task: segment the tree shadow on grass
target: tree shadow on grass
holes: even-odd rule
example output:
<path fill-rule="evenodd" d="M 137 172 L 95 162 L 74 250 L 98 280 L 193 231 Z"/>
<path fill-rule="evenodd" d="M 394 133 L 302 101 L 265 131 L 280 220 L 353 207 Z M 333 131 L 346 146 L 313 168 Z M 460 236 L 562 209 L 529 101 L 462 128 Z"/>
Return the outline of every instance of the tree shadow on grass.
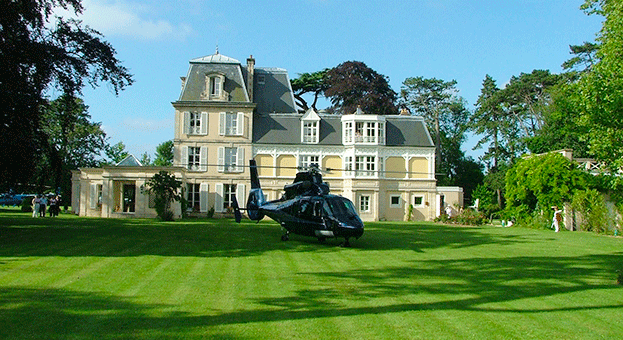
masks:
<path fill-rule="evenodd" d="M 140 304 L 120 297 L 55 289 L 0 288 L 0 318 L 5 326 L 0 328 L 0 338 L 87 338 L 108 339 L 112 338 L 161 339 L 186 338 L 206 336 L 236 339 L 236 335 L 219 333 L 229 325 L 399 313 L 430 310 L 523 313 L 573 312 L 608 310 L 621 312 L 620 300 L 557 299 L 553 306 L 527 303 L 520 300 L 545 298 L 561 294 L 615 289 L 611 296 L 620 296 L 621 287 L 614 284 L 614 272 L 623 260 L 623 253 L 611 255 L 589 255 L 576 258 L 560 257 L 520 257 L 417 261 L 408 266 L 397 266 L 384 269 L 299 273 L 315 284 L 283 297 L 249 298 L 249 306 L 255 304 L 258 308 L 221 312 L 217 310 L 201 315 L 169 311 L 172 306 Z"/>
<path fill-rule="evenodd" d="M 330 240 L 325 244 L 321 244 L 314 238 L 293 235 L 290 242 L 279 241 L 282 231 L 278 224 L 271 221 L 256 223 L 248 221 L 238 224 L 228 219 L 187 220 L 170 222 L 142 219 L 110 219 L 63 216 L 56 218 L 32 218 L 25 214 L 0 214 L 0 256 L 136 256 L 145 255 L 219 257 L 235 257 L 259 255 L 268 251 L 281 250 L 296 252 L 311 252 L 330 249 L 337 252 L 336 247 L 342 240 Z M 417 251 L 441 247 L 455 247 L 459 248 L 494 243 L 512 243 L 526 240 L 499 237 L 484 233 L 477 228 L 460 228 L 434 224 L 371 223 L 361 239 L 352 241 L 353 247 L 359 250 L 381 250 L 406 249 Z"/>

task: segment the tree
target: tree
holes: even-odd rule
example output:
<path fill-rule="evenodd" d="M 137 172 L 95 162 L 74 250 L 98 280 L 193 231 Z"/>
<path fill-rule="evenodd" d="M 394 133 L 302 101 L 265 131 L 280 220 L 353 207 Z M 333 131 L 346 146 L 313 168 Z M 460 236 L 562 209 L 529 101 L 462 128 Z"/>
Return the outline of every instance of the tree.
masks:
<path fill-rule="evenodd" d="M 156 147 L 156 157 L 153 163 L 154 166 L 172 166 L 174 158 L 174 144 L 172 140 L 163 142 Z"/>
<path fill-rule="evenodd" d="M 102 163 L 105 164 L 113 165 L 120 162 L 130 154 L 125 150 L 125 146 L 123 142 L 119 142 L 113 145 L 107 145 L 105 149 L 105 153 L 108 160 Z"/>
<path fill-rule="evenodd" d="M 598 57 L 597 59 L 596 53 L 599 48 L 599 44 L 589 42 L 585 42 L 581 45 L 569 45 L 570 53 L 575 56 L 562 64 L 563 69 L 568 72 L 570 72 L 575 75 L 579 73 L 580 74 L 587 72 L 591 70 L 594 64 L 598 62 Z"/>
<path fill-rule="evenodd" d="M 470 127 L 474 132 L 482 137 L 473 148 L 478 150 L 484 143 L 491 143 L 490 147 L 484 154 L 482 159 L 485 161 L 493 161 L 491 168 L 496 169 L 502 160 L 508 158 L 509 154 L 504 146 L 503 139 L 505 137 L 503 132 L 507 130 L 508 123 L 502 105 L 500 90 L 497 86 L 495 80 L 488 74 L 484 78 L 481 93 L 476 103 L 476 108 L 470 120 Z"/>
<path fill-rule="evenodd" d="M 327 71 L 324 79 L 326 87 L 324 94 L 331 102 L 335 109 L 343 114 L 349 114 L 355 112 L 359 106 L 365 113 L 383 115 L 396 114 L 398 111 L 395 105 L 396 94 L 389 85 L 387 77 L 377 73 L 362 62 L 356 61 L 347 61 Z"/>
<path fill-rule="evenodd" d="M 444 149 L 450 149 L 443 146 L 442 142 L 444 135 L 454 140 L 463 138 L 462 135 L 466 128 L 467 112 L 463 99 L 457 95 L 458 91 L 456 87 L 457 82 L 454 80 L 446 82 L 440 79 L 432 78 L 412 77 L 405 80 L 401 89 L 401 97 L 405 105 L 410 108 L 412 113 L 422 115 L 427 123 L 429 130 L 433 130 L 433 136 L 436 147 L 436 170 L 439 171 L 442 164 L 442 153 Z M 454 134 L 448 133 L 448 129 L 457 129 Z M 462 140 L 459 141 L 459 147 Z"/>
<path fill-rule="evenodd" d="M 325 81 L 325 77 L 328 69 L 324 69 L 324 70 L 311 73 L 305 73 L 299 74 L 299 77 L 291 80 L 291 83 L 294 97 L 297 101 L 296 104 L 301 108 L 303 112 L 307 111 L 310 107 L 307 105 L 307 101 L 303 97 L 303 95 L 309 93 L 313 93 L 314 97 L 311 108 L 317 111 L 316 105 L 320 95 L 322 95 L 327 89 L 327 85 Z"/>
<path fill-rule="evenodd" d="M 67 95 L 63 95 L 44 106 L 41 124 L 41 132 L 46 137 L 47 143 L 39 165 L 40 174 L 40 184 L 62 189 L 63 194 L 71 193 L 71 171 L 83 167 L 93 167 L 98 165 L 98 159 L 107 146 L 105 133 L 102 129 L 100 123 L 94 123 L 90 121 L 91 117 L 88 113 L 88 108 L 81 99 Z"/>
<path fill-rule="evenodd" d="M 180 189 L 182 185 L 181 181 L 177 180 L 175 176 L 163 170 L 153 176 L 145 184 L 141 189 L 144 192 L 154 196 L 156 212 L 161 219 L 165 221 L 172 221 L 174 215 L 171 209 L 171 203 L 175 201 L 179 201 L 183 198 L 180 193 Z"/>
<path fill-rule="evenodd" d="M 141 157 L 140 162 L 142 166 L 149 166 L 153 164 L 151 160 L 151 159 L 150 155 L 146 152 L 144 152 Z"/>
<path fill-rule="evenodd" d="M 573 83 L 569 84 L 564 83 L 552 88 L 550 92 L 552 99 L 550 104 L 543 111 L 543 124 L 542 128 L 536 131 L 534 136 L 527 139 L 527 146 L 530 151 L 537 154 L 564 149 L 572 149 L 574 157 L 580 158 L 591 157 L 586 141 L 588 133 L 587 129 L 580 124 L 580 116 L 577 109 L 579 98 L 577 91 L 577 84 Z"/>
<path fill-rule="evenodd" d="M 534 70 L 530 73 L 522 73 L 518 76 L 511 77 L 509 84 L 501 91 L 502 103 L 505 106 L 507 113 L 522 130 L 524 138 L 532 137 L 539 130 L 543 128 L 543 110 L 550 102 L 549 89 L 558 84 L 561 79 L 561 75 L 552 74 L 547 70 Z"/>
<path fill-rule="evenodd" d="M 86 84 L 96 86 L 101 82 L 108 82 L 116 93 L 132 83 L 132 77 L 115 57 L 116 52 L 110 44 L 101 39 L 101 33 L 84 26 L 77 20 L 57 18 L 54 25 L 48 22 L 55 6 L 73 10 L 78 15 L 83 9 L 80 0 L 20 0 L 3 2 L 0 17 L 0 59 L 2 63 L 0 70 L 0 105 L 1 109 L 0 134 L 0 173 L 3 173 L 1 185 L 8 186 L 18 182 L 26 182 L 30 180 L 35 170 L 35 165 L 40 162 L 38 155 L 42 154 L 48 143 L 41 129 L 41 121 L 46 92 L 53 88 L 64 94 L 75 97 Z"/>
<path fill-rule="evenodd" d="M 559 206 L 571 202 L 574 194 L 578 190 L 584 190 L 587 186 L 587 178 L 589 174 L 578 169 L 575 164 L 559 153 L 548 153 L 548 154 L 521 159 L 506 172 L 506 209 L 509 215 L 519 218 L 526 218 L 536 212 L 543 212 L 550 220 L 552 216 L 550 206 Z"/>
<path fill-rule="evenodd" d="M 604 162 L 612 169 L 623 169 L 623 4 L 619 1 L 595 0 L 587 0 L 582 8 L 589 14 L 598 14 L 606 17 L 596 39 L 600 46 L 596 53 L 597 63 L 593 65 L 590 71 L 585 73 L 578 82 L 579 103 L 578 108 L 580 115 L 579 123 L 588 131 L 587 139 L 590 151 L 596 158 Z"/>

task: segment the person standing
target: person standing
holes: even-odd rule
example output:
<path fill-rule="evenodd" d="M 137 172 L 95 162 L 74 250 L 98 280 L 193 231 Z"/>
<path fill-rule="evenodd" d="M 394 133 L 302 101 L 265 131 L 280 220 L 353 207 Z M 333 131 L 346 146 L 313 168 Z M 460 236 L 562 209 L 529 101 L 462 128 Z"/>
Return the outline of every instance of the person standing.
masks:
<path fill-rule="evenodd" d="M 39 210 L 40 214 L 40 217 L 45 217 L 46 211 L 46 207 L 48 203 L 47 197 L 44 195 L 42 195 L 40 202 L 40 206 Z"/>
<path fill-rule="evenodd" d="M 557 206 L 553 206 L 552 209 L 554 210 L 554 214 L 552 222 L 552 226 L 555 230 L 555 232 L 559 232 L 559 225 L 562 220 L 562 210 L 559 210 Z"/>
<path fill-rule="evenodd" d="M 33 209 L 33 213 L 32 217 L 39 217 L 40 211 L 39 213 L 40 207 L 40 195 L 36 195 L 33 199 L 32 201 Z"/>

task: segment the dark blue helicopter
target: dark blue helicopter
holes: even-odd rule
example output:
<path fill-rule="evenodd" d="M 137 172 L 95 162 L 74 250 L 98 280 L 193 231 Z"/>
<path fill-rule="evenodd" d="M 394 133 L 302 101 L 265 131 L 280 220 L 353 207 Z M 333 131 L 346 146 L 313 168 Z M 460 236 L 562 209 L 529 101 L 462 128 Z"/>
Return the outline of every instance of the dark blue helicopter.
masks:
<path fill-rule="evenodd" d="M 345 238 L 345 242 L 340 245 L 350 247 L 349 239 L 353 237 L 357 239 L 363 235 L 364 229 L 363 223 L 350 200 L 341 196 L 329 194 L 329 185 L 322 181 L 322 175 L 317 166 L 310 167 L 308 171 L 298 172 L 293 183 L 284 187 L 285 193 L 279 200 L 266 201 L 260 185 L 257 167 L 255 160 L 250 160 L 251 187 L 246 205 L 246 209 L 249 219 L 258 221 L 267 216 L 276 221 L 284 228 L 285 232 L 280 239 L 287 242 L 290 233 L 317 238 L 320 242 L 324 242 L 327 238 Z M 241 220 L 240 208 L 235 198 L 233 206 L 237 223 Z"/>

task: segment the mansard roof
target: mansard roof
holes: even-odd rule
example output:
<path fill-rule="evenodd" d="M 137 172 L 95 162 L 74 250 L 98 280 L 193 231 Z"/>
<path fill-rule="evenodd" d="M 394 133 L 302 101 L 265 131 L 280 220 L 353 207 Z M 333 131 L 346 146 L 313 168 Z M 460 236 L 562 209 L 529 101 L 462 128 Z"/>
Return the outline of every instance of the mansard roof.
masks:
<path fill-rule="evenodd" d="M 190 60 L 190 67 L 180 96 L 179 101 L 200 101 L 205 90 L 205 77 L 214 74 L 222 75 L 226 78 L 222 89 L 228 93 L 230 102 L 249 102 L 249 99 L 240 64 L 237 60 L 218 54 L 216 54 Z"/>
<path fill-rule="evenodd" d="M 192 101 L 205 101 L 202 96 L 206 86 L 206 76 L 213 74 L 224 76 L 225 80 L 223 90 L 229 95 L 228 102 L 243 102 L 250 103 L 249 89 L 247 87 L 247 81 L 249 74 L 247 67 L 240 64 L 238 60 L 223 55 L 218 53 L 189 60 L 190 65 L 188 73 L 185 79 L 179 101 L 185 102 Z M 284 68 L 253 67 L 253 101 L 256 105 L 256 112 L 265 113 L 296 113 L 296 107 L 288 73 Z"/>

